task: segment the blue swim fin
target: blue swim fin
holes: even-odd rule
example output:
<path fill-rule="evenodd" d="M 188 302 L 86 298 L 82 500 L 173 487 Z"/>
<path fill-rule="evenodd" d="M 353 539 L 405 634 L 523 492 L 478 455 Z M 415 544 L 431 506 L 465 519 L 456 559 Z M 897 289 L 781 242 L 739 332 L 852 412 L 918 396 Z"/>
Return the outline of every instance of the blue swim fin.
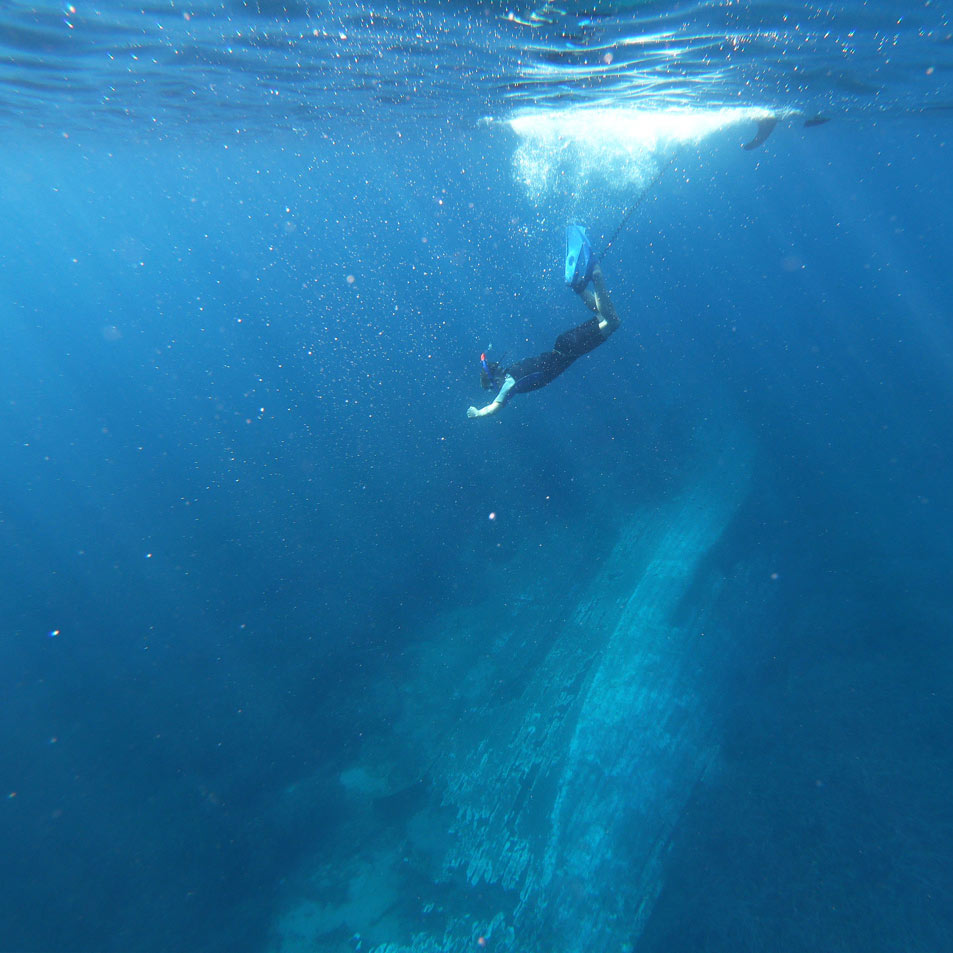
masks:
<path fill-rule="evenodd" d="M 577 293 L 582 292 L 591 279 L 596 262 L 596 257 L 583 227 L 578 225 L 568 225 L 566 229 L 566 246 L 565 277 L 566 283 Z"/>

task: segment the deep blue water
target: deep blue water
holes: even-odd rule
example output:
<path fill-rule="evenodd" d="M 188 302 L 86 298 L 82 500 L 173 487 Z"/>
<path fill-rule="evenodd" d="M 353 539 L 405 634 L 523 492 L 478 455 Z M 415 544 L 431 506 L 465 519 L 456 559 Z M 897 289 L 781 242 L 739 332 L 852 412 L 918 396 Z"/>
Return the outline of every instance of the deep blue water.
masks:
<path fill-rule="evenodd" d="M 250 43 L 239 68 L 173 49 L 158 29 L 173 8 L 158 3 L 147 27 L 126 10 L 128 32 L 233 81 L 217 100 L 190 106 L 184 80 L 159 56 L 149 68 L 180 91 L 121 83 L 94 58 L 120 41 L 104 28 L 75 59 L 43 35 L 72 14 L 14 6 L 4 22 L 4 149 L 0 157 L 0 427 L 0 679 L 0 950 L 298 950 L 280 923 L 302 896 L 339 908 L 307 949 L 416 949 L 475 949 L 455 926 L 444 941 L 419 910 L 426 902 L 484 932 L 501 909 L 516 935 L 489 934 L 488 948 L 570 951 L 603 928 L 616 950 L 944 950 L 953 947 L 953 813 L 947 793 L 953 762 L 953 495 L 953 287 L 947 63 L 909 50 L 924 35 L 949 59 L 944 9 L 892 39 L 911 69 L 895 82 L 858 57 L 849 80 L 792 92 L 796 109 L 758 151 L 743 151 L 755 121 L 725 122 L 708 136 L 613 151 L 613 122 L 602 119 L 588 156 L 577 140 L 538 140 L 503 121 L 535 100 L 528 75 L 491 78 L 487 63 L 513 70 L 499 10 L 479 9 L 493 42 L 442 49 L 433 61 L 461 75 L 429 89 L 422 109 L 397 96 L 366 106 L 366 79 L 345 90 L 362 114 L 348 118 L 322 60 L 282 77 L 288 46 Z M 612 549 L 630 528 L 657 518 L 694 487 L 735 501 L 672 608 L 672 638 L 689 660 L 674 709 L 703 722 L 715 760 L 689 786 L 663 756 L 643 770 L 685 795 L 670 825 L 637 934 L 608 921 L 640 900 L 624 878 L 596 885 L 587 923 L 565 924 L 557 894 L 535 885 L 530 915 L 490 876 L 482 886 L 446 873 L 466 769 L 451 766 L 462 737 L 501 738 L 551 655 L 546 630 L 598 657 L 601 633 L 571 621 L 597 585 L 627 585 Z M 541 392 L 515 398 L 497 419 L 469 421 L 483 348 L 513 360 L 542 349 L 586 314 L 562 283 L 563 225 L 580 216 L 601 246 L 653 173 L 672 160 L 606 255 L 603 268 L 624 323 L 618 333 Z M 212 50 L 225 12 L 304 37 L 323 12 L 262 3 L 207 8 Z M 657 821 L 649 809 L 595 850 L 634 862 Z M 392 853 L 401 872 L 380 911 L 356 872 Z M 640 83 L 605 87 L 590 76 L 566 96 L 637 104 Z M 255 91 L 255 62 L 295 104 L 274 117 Z M 410 44 L 386 61 L 397 86 L 431 54 Z M 578 12 L 570 44 L 585 51 L 587 30 L 632 30 L 619 9 L 619 26 Z M 678 641 L 701 618 L 717 652 Z M 785 80 L 773 75 L 771 90 L 748 108 L 779 109 Z M 27 78 L 90 75 L 90 90 Z M 802 117 L 834 103 L 829 124 L 804 129 Z M 538 97 L 558 111 L 562 73 Z M 113 83 L 125 105 L 105 109 L 101 82 Z M 708 90 L 713 107 L 731 99 L 723 77 Z M 685 53 L 700 65 L 712 51 L 702 42 Z M 672 6 L 651 10 L 666 25 L 681 16 Z M 221 116 L 232 95 L 243 129 Z M 377 763 L 386 781 L 353 781 Z M 702 79 L 687 86 L 704 112 Z M 928 68 L 938 88 L 919 95 Z"/>

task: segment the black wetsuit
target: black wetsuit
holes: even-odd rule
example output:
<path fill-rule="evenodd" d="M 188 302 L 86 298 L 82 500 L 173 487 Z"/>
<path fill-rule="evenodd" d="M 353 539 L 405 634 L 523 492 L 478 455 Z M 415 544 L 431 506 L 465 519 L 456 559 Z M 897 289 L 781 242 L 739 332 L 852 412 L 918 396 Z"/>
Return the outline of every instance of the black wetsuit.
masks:
<path fill-rule="evenodd" d="M 556 339 L 553 350 L 520 361 L 506 368 L 505 373 L 513 377 L 515 383 L 507 396 L 517 393 L 526 393 L 540 388 L 551 382 L 564 371 L 577 359 L 600 345 L 605 339 L 599 327 L 599 319 L 595 317 L 562 334 Z"/>

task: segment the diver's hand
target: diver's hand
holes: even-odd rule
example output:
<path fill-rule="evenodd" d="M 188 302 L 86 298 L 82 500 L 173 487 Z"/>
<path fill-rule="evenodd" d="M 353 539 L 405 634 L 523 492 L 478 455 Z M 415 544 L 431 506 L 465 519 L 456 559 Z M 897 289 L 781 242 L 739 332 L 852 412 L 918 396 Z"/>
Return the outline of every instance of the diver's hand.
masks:
<path fill-rule="evenodd" d="M 470 406 L 467 411 L 467 417 L 472 419 L 480 416 L 479 410 L 474 406 Z"/>

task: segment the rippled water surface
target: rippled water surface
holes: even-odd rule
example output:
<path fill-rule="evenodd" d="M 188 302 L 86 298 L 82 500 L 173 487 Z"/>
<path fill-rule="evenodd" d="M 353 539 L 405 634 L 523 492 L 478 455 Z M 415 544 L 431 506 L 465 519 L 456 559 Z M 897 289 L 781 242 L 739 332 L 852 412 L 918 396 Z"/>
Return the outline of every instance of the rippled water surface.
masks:
<path fill-rule="evenodd" d="M 886 113 L 953 108 L 953 33 L 949 3 L 784 4 L 739 2 L 507 5 L 279 2 L 272 0 L 64 3 L 12 1 L 0 13 L 0 114 L 6 124 L 67 130 L 109 122 L 167 133 L 216 129 L 248 131 L 302 127 L 334 117 L 366 123 L 425 116 L 467 123 L 540 108 L 630 104 L 641 109 L 741 107 L 826 115 Z"/>

